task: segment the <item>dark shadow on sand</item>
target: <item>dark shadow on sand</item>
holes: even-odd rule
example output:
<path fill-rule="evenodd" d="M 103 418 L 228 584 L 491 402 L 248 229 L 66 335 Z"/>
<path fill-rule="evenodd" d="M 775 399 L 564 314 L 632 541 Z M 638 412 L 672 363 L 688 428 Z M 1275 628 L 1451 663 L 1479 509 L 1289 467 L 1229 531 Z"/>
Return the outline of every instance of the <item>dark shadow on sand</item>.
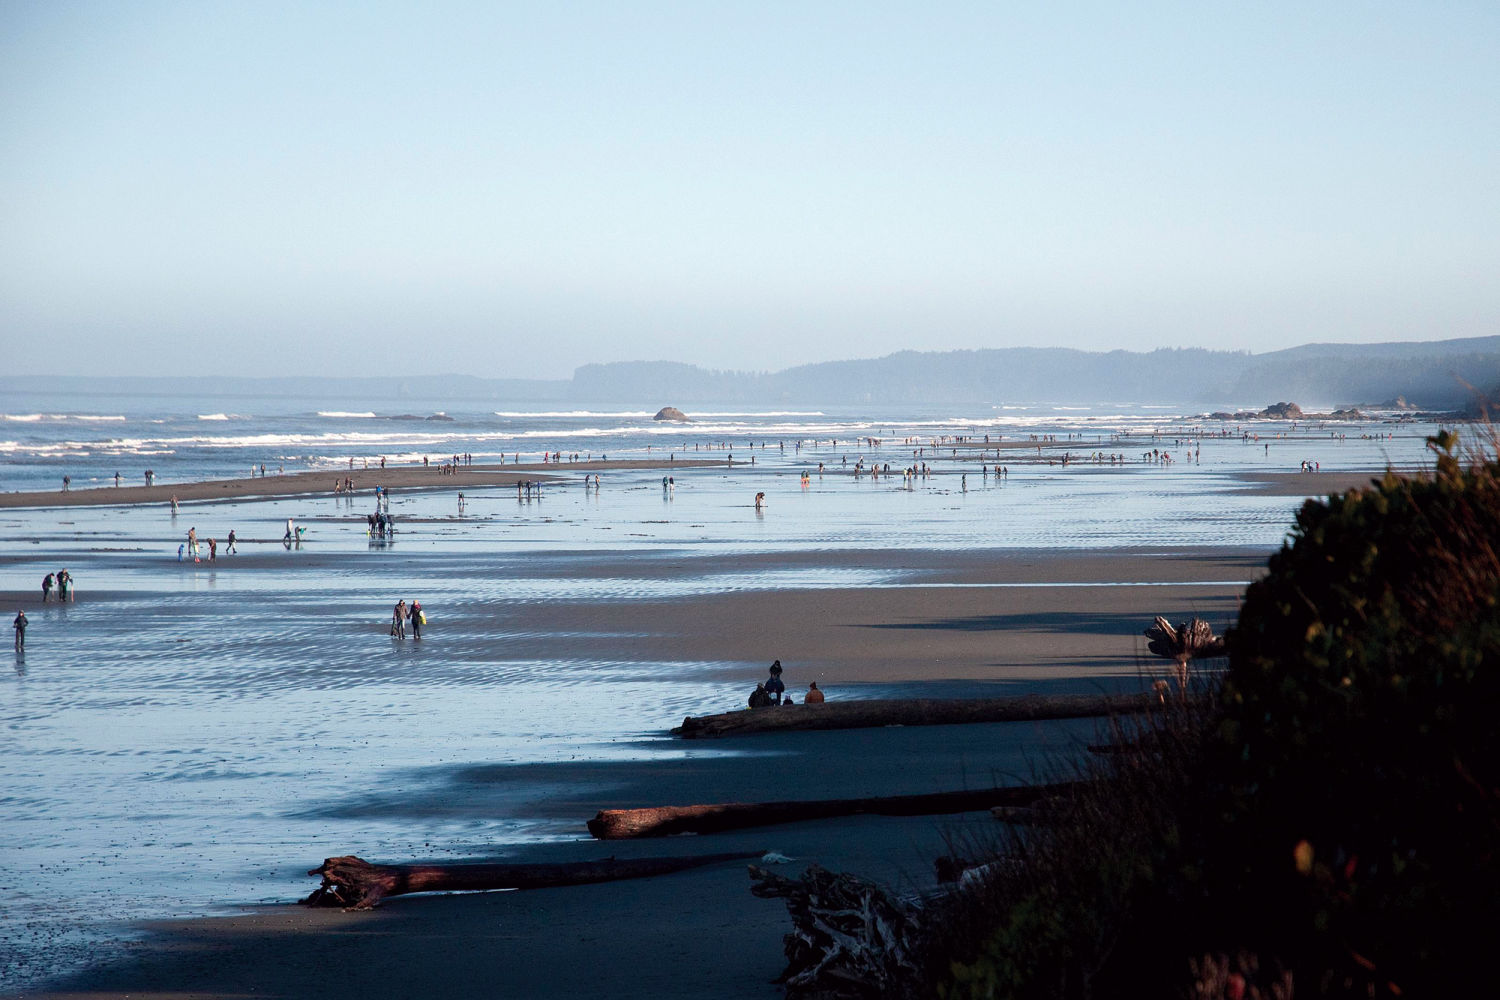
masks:
<path fill-rule="evenodd" d="M 1151 621 L 1138 614 L 1126 613 L 1051 612 L 1026 612 L 1022 613 L 975 616 L 908 622 L 871 622 L 848 626 L 892 630 L 936 630 L 978 632 L 1036 631 L 1133 637 L 1141 634 Z M 1238 601 L 1234 594 L 1194 598 L 1191 609 L 1180 612 L 1176 608 L 1164 607 L 1160 613 L 1174 619 L 1192 614 L 1210 621 L 1220 632 L 1237 615 Z"/>

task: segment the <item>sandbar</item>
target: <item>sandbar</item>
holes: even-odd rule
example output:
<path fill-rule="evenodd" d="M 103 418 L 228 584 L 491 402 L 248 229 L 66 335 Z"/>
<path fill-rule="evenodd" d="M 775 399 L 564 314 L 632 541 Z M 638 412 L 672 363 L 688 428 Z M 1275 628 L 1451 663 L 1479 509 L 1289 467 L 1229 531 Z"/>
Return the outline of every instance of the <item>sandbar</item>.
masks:
<path fill-rule="evenodd" d="M 1321 497 L 1366 488 L 1379 483 L 1385 472 L 1350 471 L 1288 472 L 1244 473 L 1237 478 L 1250 485 L 1254 495 Z M 1393 469 L 1399 475 L 1419 475 L 1420 469 Z"/>
<path fill-rule="evenodd" d="M 461 466 L 446 474 L 440 466 L 391 465 L 384 469 L 331 469 L 219 480 L 133 486 L 108 486 L 69 490 L 0 493 L 0 508 L 167 504 L 175 496 L 181 503 L 310 495 L 332 495 L 343 478 L 354 479 L 355 492 L 368 494 L 377 486 L 394 491 L 508 487 L 522 481 L 549 481 L 569 476 L 627 470 L 729 467 L 728 461 L 682 460 L 586 461 L 551 463 Z"/>

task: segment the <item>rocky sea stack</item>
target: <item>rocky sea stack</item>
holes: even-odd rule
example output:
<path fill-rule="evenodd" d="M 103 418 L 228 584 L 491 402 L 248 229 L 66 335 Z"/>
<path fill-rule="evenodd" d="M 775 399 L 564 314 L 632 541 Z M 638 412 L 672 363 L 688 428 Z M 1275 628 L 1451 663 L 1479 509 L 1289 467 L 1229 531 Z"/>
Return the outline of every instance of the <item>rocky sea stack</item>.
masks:
<path fill-rule="evenodd" d="M 659 410 L 652 419 L 656 421 L 665 421 L 690 422 L 690 418 L 675 407 L 667 406 Z"/>

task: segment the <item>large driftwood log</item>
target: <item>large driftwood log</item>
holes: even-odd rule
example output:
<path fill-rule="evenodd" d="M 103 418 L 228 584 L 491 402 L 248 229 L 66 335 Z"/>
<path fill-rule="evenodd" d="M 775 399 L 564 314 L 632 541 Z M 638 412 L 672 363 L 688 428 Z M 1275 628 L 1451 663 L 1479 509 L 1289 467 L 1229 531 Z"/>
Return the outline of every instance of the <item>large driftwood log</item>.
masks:
<path fill-rule="evenodd" d="M 548 888 L 654 876 L 723 862 L 761 857 L 762 851 L 724 853 L 685 857 L 626 859 L 550 864 L 438 864 L 376 865 L 354 856 L 326 858 L 323 865 L 307 874 L 322 877 L 321 886 L 302 901 L 305 905 L 366 909 L 376 907 L 385 897 L 418 892 Z"/>
<path fill-rule="evenodd" d="M 784 898 L 793 922 L 793 931 L 783 938 L 788 965 L 778 980 L 786 986 L 787 997 L 854 998 L 910 995 L 921 979 L 924 938 L 924 909 L 921 901 L 894 896 L 873 882 L 845 873 L 833 873 L 813 864 L 799 879 L 791 879 L 751 865 L 752 893 L 761 898 Z"/>
<path fill-rule="evenodd" d="M 601 840 L 655 837 L 684 833 L 710 833 L 766 825 L 863 814 L 894 816 L 930 815 L 985 810 L 1000 805 L 1027 805 L 1044 798 L 1066 796 L 1075 786 L 1072 782 L 1040 786 L 1012 787 L 888 797 L 696 805 L 602 810 L 586 824 L 591 834 Z"/>
<path fill-rule="evenodd" d="M 1145 711 L 1160 700 L 1149 694 L 1125 695 L 1070 695 L 975 699 L 867 700 L 746 709 L 702 717 L 688 717 L 672 733 L 687 738 L 698 738 L 800 730 L 825 730 L 895 726 L 918 726 L 1112 716 Z"/>

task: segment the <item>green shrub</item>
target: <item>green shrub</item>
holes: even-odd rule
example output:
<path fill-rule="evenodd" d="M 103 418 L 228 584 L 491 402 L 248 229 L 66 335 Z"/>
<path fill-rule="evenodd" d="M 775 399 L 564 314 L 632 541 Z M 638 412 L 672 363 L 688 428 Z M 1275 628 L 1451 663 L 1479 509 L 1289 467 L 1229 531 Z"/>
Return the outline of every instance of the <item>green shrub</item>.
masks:
<path fill-rule="evenodd" d="M 1500 924 L 1500 520 L 1500 466 L 1491 458 L 1458 459 L 1452 434 L 1431 441 L 1438 461 L 1430 478 L 1398 478 L 1304 505 L 1284 547 L 1269 562 L 1267 575 L 1247 590 L 1238 625 L 1229 635 L 1230 666 L 1221 684 L 1120 734 L 1138 750 L 1086 764 L 1077 776 L 1088 781 L 1060 825 L 1013 832 L 998 850 L 1021 863 L 1002 867 L 962 918 L 949 920 L 943 997 L 1272 996 L 1294 981 L 1296 995 L 1487 995 L 1490 936 Z"/>
<path fill-rule="evenodd" d="M 1439 458 L 1431 478 L 1403 479 L 1388 474 L 1378 485 L 1303 506 L 1287 545 L 1271 559 L 1267 576 L 1248 589 L 1237 628 L 1229 636 L 1231 668 L 1224 684 L 1218 747 L 1206 778 L 1216 786 L 1217 815 L 1207 817 L 1212 895 L 1236 907 L 1231 931 L 1300 967 L 1299 990 L 1311 970 L 1361 970 L 1376 985 L 1460 985 L 1488 957 L 1480 948 L 1500 919 L 1500 887 L 1495 850 L 1500 840 L 1500 696 L 1500 481 L 1494 461 L 1461 462 L 1454 454 L 1455 437 L 1447 433 L 1431 442 Z"/>

